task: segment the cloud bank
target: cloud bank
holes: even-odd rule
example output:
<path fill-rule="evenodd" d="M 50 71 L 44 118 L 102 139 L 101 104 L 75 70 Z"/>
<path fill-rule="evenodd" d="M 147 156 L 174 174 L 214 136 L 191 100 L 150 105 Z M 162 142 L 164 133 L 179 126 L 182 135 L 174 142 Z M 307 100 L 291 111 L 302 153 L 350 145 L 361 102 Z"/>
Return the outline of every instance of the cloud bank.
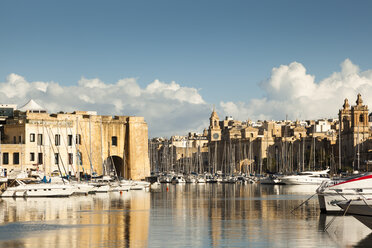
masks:
<path fill-rule="evenodd" d="M 183 87 L 174 82 L 168 84 L 157 80 L 147 85 L 147 88 L 141 88 L 135 78 L 128 78 L 122 79 L 113 84 L 107 84 L 97 78 L 89 79 L 82 77 L 75 86 L 63 86 L 54 82 L 29 82 L 22 76 L 15 74 L 9 74 L 5 82 L 0 82 L 0 95 L 1 103 L 11 103 L 16 104 L 20 107 L 30 99 L 33 99 L 48 110 L 51 113 L 60 111 L 69 112 L 77 110 L 93 110 L 104 115 L 127 115 L 144 116 L 149 126 L 149 136 L 168 136 L 176 134 L 183 134 L 188 130 L 200 130 L 207 124 L 202 120 L 207 120 L 210 111 L 209 108 L 197 90 L 193 88 Z"/>
<path fill-rule="evenodd" d="M 195 88 L 185 87 L 175 82 L 168 83 L 155 80 L 142 89 L 135 78 L 123 78 L 112 84 L 106 83 L 97 78 L 89 79 L 82 77 L 74 86 L 63 86 L 56 82 L 30 82 L 19 74 L 9 74 L 4 82 L 0 82 L 0 103 L 18 104 L 18 108 L 32 98 L 50 112 L 82 110 L 94 110 L 103 115 L 129 115 L 144 116 L 149 126 L 149 137 L 160 136 L 183 135 L 190 131 L 201 131 L 208 126 L 208 120 L 211 110 L 210 103 L 205 102 L 199 91 Z M 361 93 L 365 104 L 371 106 L 372 100 L 372 70 L 362 71 L 347 58 L 341 65 L 341 70 L 318 82 L 315 81 L 315 76 L 307 74 L 306 69 L 301 63 L 295 62 L 272 69 L 270 77 L 259 83 L 264 93 L 264 98 L 251 99 L 247 102 L 228 101 L 219 103 L 217 110 L 220 117 L 233 115 L 234 119 L 245 120 L 271 119 L 278 120 L 285 119 L 287 114 L 289 119 L 311 119 L 336 117 L 343 103 L 344 98 L 348 98 L 350 103 L 355 103 L 357 93 Z"/>
<path fill-rule="evenodd" d="M 330 118 L 337 117 L 338 111 L 342 106 L 345 98 L 348 98 L 351 105 L 355 104 L 357 94 L 361 92 L 364 103 L 372 107 L 372 70 L 360 71 L 359 67 L 347 59 L 341 63 L 341 71 L 333 73 L 328 77 L 319 82 L 315 82 L 315 76 L 307 74 L 306 69 L 301 63 L 293 62 L 288 65 L 283 65 L 272 69 L 271 76 L 267 79 L 262 81 L 260 85 L 264 92 L 265 97 L 258 99 L 253 99 L 248 102 L 221 102 L 220 107 L 224 113 L 231 115 L 238 119 L 244 120 L 249 119 L 255 120 L 262 119 L 284 120 L 288 115 L 288 119 L 307 119 Z"/>

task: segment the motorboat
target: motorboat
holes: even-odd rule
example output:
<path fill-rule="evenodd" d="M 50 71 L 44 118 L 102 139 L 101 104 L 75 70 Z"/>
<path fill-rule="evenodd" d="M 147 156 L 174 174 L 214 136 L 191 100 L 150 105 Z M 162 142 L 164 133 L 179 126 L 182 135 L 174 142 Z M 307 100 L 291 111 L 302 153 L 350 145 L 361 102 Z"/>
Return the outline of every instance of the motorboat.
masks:
<path fill-rule="evenodd" d="M 71 185 L 75 187 L 75 191 L 74 194 L 85 194 L 94 193 L 95 191 L 95 186 L 91 185 L 87 184 L 89 183 L 85 183 L 79 182 L 81 183 L 75 182 L 77 183 L 71 183 Z"/>
<path fill-rule="evenodd" d="M 343 209 L 345 213 L 350 214 L 372 216 L 372 199 L 360 198 L 357 199 L 340 201 L 336 203 L 339 207 Z"/>
<path fill-rule="evenodd" d="M 88 184 L 94 186 L 93 191 L 93 192 L 98 193 L 106 193 L 110 191 L 111 189 L 111 183 L 115 181 L 109 176 L 104 176 L 101 178 L 96 178 Z"/>
<path fill-rule="evenodd" d="M 210 174 L 206 174 L 205 177 L 206 183 L 217 183 L 217 179 L 215 178 L 214 177 L 214 176 Z"/>
<path fill-rule="evenodd" d="M 132 181 L 132 186 L 131 184 L 130 190 L 149 190 L 149 189 L 151 185 L 151 183 L 150 182 L 142 181 Z"/>
<path fill-rule="evenodd" d="M 186 181 L 182 175 L 177 175 L 179 176 L 175 176 L 173 177 L 171 182 L 174 184 L 181 183 L 186 183 Z"/>
<path fill-rule="evenodd" d="M 328 174 L 329 170 L 328 168 L 327 170 L 319 171 L 309 171 L 301 172 L 295 175 L 292 175 L 284 176 L 280 178 L 280 182 L 283 184 L 299 185 L 308 184 L 319 185 L 324 181 L 331 181 Z"/>
<path fill-rule="evenodd" d="M 341 209 L 336 203 L 340 201 L 344 201 L 353 200 L 361 198 L 367 199 L 372 197 L 372 173 L 363 173 L 365 174 L 356 175 L 348 178 L 329 181 L 327 182 L 323 182 L 316 191 L 318 196 L 320 210 L 323 212 L 331 212 L 340 211 Z"/>
<path fill-rule="evenodd" d="M 75 188 L 72 185 L 68 184 L 41 183 L 33 183 L 27 184 L 17 179 L 12 182 L 13 183 L 2 192 L 1 197 L 67 197 L 71 195 L 75 192 Z"/>
<path fill-rule="evenodd" d="M 191 175 L 187 176 L 185 180 L 187 184 L 188 183 L 196 183 L 196 177 L 194 175 Z"/>
<path fill-rule="evenodd" d="M 198 182 L 196 183 L 202 184 L 206 183 L 205 177 L 203 175 L 199 175 L 196 180 Z"/>

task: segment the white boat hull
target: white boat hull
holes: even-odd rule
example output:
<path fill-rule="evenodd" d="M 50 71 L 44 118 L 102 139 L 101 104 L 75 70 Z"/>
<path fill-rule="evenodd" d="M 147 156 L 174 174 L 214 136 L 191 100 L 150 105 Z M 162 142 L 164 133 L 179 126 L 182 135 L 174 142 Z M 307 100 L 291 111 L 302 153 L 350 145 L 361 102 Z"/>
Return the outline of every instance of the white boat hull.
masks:
<path fill-rule="evenodd" d="M 28 185 L 21 185 L 14 187 L 9 187 L 2 193 L 1 197 L 67 197 L 73 194 L 74 192 L 74 187 L 70 185 L 48 184 L 32 184 Z"/>
<path fill-rule="evenodd" d="M 322 184 L 317 190 L 318 197 L 320 210 L 323 212 L 338 212 L 342 210 L 336 203 L 342 201 L 354 200 L 362 198 L 363 199 L 368 199 L 372 198 L 372 175 L 368 175 L 334 184 L 332 182 L 328 182 L 331 185 L 327 185 L 327 182 Z"/>

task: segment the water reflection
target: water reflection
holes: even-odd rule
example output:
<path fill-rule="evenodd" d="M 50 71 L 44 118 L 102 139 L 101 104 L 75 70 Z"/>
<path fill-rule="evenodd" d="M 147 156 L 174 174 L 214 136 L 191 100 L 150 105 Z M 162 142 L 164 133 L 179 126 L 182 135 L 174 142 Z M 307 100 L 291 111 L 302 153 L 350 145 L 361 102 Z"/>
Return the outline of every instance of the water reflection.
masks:
<path fill-rule="evenodd" d="M 83 247 L 136 245 L 136 247 L 147 247 L 147 242 L 149 217 L 150 197 L 150 193 L 142 192 L 99 194 L 80 197 L 60 198 L 30 198 L 26 199 L 20 198 L 15 199 L 9 198 L 0 199 L 0 207 L 2 215 L 0 217 L 0 247 L 15 247 L 33 246 L 42 247 Z"/>
<path fill-rule="evenodd" d="M 294 215 L 289 212 L 310 196 L 301 190 L 288 192 L 289 187 L 264 185 L 218 185 L 189 185 L 170 185 L 168 190 L 151 196 L 151 209 L 156 209 L 157 215 L 152 215 L 149 241 L 157 247 L 168 246 L 177 246 L 181 244 L 185 247 L 195 246 L 199 247 L 220 246 L 243 246 L 287 247 L 291 246 L 296 247 L 318 245 L 319 241 L 315 237 L 322 239 L 322 245 L 334 245 L 325 233 L 318 231 L 316 227 L 318 223 L 318 208 L 316 199 L 309 201 L 306 207 L 299 209 Z M 161 240 L 155 238 L 162 233 L 169 234 L 176 239 Z"/>
<path fill-rule="evenodd" d="M 320 226 L 327 224 L 320 217 L 316 196 L 312 198 L 302 207 L 291 213 L 291 211 L 314 193 L 315 189 L 301 186 L 270 185 L 210 184 L 185 184 L 183 185 L 163 185 L 155 192 L 136 191 L 125 193 L 98 194 L 80 197 L 58 198 L 0 199 L 0 247 L 11 247 L 113 247 L 117 246 L 124 247 L 229 247 L 336 247 L 341 245 Z M 370 234 L 365 233 L 361 240 Z M 341 246 L 349 243 L 345 240 Z"/>
<path fill-rule="evenodd" d="M 372 236 L 372 230 L 353 216 L 349 215 L 345 216 L 341 215 L 329 215 L 321 214 L 319 218 L 319 229 L 327 232 L 327 233 L 332 239 L 335 242 L 340 246 L 344 247 L 359 246 L 367 240 L 371 240 Z"/>

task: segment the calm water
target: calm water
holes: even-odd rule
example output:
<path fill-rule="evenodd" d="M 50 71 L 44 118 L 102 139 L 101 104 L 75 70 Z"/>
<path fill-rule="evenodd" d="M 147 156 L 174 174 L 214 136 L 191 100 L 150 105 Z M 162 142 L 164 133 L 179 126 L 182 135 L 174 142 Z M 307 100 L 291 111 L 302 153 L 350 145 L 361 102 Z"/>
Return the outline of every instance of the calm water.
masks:
<path fill-rule="evenodd" d="M 195 185 L 164 185 L 156 192 L 133 192 L 102 194 L 62 198 L 0 199 L 0 247 L 166 247 L 344 247 L 354 245 L 363 246 L 372 242 L 370 229 L 351 216 L 326 216 L 319 213 L 316 196 L 292 214 L 293 209 L 314 193 L 314 187 L 297 186 L 243 185 L 221 185 L 217 184 Z"/>

